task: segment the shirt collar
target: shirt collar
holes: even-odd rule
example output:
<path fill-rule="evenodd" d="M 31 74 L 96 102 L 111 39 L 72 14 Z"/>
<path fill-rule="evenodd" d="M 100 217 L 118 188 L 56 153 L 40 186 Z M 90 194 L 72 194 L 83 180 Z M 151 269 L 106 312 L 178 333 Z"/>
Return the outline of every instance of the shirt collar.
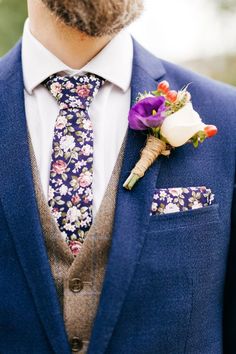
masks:
<path fill-rule="evenodd" d="M 80 74 L 81 75 L 86 72 L 90 72 L 100 76 L 118 87 L 125 92 L 129 89 L 131 81 L 133 56 L 133 44 L 132 39 L 129 33 L 125 31 L 121 32 L 112 39 L 104 49 L 80 70 L 75 70 L 70 68 L 48 50 L 31 34 L 29 26 L 29 20 L 26 20 L 24 28 L 22 43 L 22 60 L 24 83 L 25 88 L 28 93 L 32 94 L 33 90 L 52 74 L 63 71 L 70 75 Z"/>

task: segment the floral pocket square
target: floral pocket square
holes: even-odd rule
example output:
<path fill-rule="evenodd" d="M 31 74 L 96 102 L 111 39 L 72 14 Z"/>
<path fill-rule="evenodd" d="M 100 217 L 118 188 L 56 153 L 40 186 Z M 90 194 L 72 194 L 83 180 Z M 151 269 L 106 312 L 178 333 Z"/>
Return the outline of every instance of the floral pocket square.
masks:
<path fill-rule="evenodd" d="M 212 204 L 214 200 L 214 195 L 211 190 L 203 186 L 202 187 L 170 188 L 156 189 L 153 198 L 151 209 L 151 215 L 164 214 L 174 213 L 196 209 L 206 207 Z"/>

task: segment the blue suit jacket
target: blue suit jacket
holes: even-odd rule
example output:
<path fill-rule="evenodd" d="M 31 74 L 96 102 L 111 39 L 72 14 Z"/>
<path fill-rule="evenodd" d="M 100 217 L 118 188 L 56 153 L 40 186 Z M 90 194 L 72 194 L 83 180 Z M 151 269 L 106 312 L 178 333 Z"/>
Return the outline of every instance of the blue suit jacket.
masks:
<path fill-rule="evenodd" d="M 169 81 L 172 87 L 178 89 L 192 81 L 191 90 L 194 105 L 205 121 L 218 126 L 219 134 L 196 150 L 189 145 L 176 149 L 169 158 L 160 158 L 131 192 L 124 190 L 122 184 L 137 160 L 145 141 L 144 135 L 134 131 L 129 132 L 118 192 L 112 243 L 103 289 L 90 343 L 89 354 L 154 354 L 186 353 L 217 354 L 223 352 L 223 298 L 226 280 L 226 273 L 230 234 L 235 235 L 235 225 L 231 227 L 231 213 L 236 207 L 232 204 L 235 177 L 236 91 L 228 86 L 214 82 L 155 58 L 135 42 L 132 84 L 132 102 L 139 92 L 155 89 L 158 81 L 165 79 Z M 0 354 L 50 353 L 67 354 L 70 350 L 46 251 L 36 202 L 30 161 L 25 114 L 21 56 L 20 42 L 10 53 L 0 60 L 0 257 Z M 198 186 L 203 185 L 211 188 L 215 196 L 215 204 L 202 209 L 161 216 L 149 216 L 154 188 Z M 228 348 L 232 348 L 234 326 L 230 315 L 234 300 L 231 282 L 234 275 L 234 263 L 230 262 L 226 296 L 228 307 L 225 318 Z"/>

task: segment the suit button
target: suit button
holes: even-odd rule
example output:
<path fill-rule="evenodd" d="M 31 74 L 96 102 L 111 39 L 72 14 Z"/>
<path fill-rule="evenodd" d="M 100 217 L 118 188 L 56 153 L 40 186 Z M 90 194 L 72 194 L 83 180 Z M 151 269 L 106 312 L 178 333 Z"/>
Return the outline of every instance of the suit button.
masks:
<path fill-rule="evenodd" d="M 83 287 L 83 282 L 78 278 L 74 278 L 70 280 L 69 283 L 69 287 L 72 292 L 77 293 L 81 291 L 82 291 Z"/>
<path fill-rule="evenodd" d="M 81 340 L 77 337 L 73 337 L 71 341 L 71 346 L 72 352 L 78 352 L 83 348 L 83 344 L 82 340 Z"/>

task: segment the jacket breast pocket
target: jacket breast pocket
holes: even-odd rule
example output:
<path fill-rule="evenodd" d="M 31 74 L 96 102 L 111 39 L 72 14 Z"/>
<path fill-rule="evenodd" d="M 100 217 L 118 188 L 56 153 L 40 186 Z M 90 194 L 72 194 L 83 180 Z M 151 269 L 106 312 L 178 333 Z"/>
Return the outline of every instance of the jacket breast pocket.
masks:
<path fill-rule="evenodd" d="M 171 214 L 159 215 L 151 216 L 148 228 L 146 234 L 145 244 L 147 248 L 147 253 L 154 262 L 153 256 L 156 264 L 161 267 L 163 266 L 156 260 L 164 257 L 160 255 L 165 255 L 165 261 L 166 267 L 174 268 L 176 272 L 181 269 L 186 273 L 193 275 L 202 273 L 203 275 L 212 266 L 217 268 L 217 262 L 221 262 L 221 252 L 227 247 L 227 241 L 223 231 L 219 215 L 219 205 L 215 204 L 208 207 Z M 158 257 L 154 254 L 158 251 Z"/>
<path fill-rule="evenodd" d="M 168 341 L 173 344 L 173 351 L 175 347 L 174 338 L 181 338 L 183 348 L 192 329 L 196 324 L 195 319 L 200 322 L 198 329 L 204 331 L 207 327 L 207 322 L 209 318 L 213 319 L 220 310 L 223 302 L 222 298 L 227 250 L 227 241 L 222 229 L 219 214 L 219 205 L 215 204 L 204 208 L 171 214 L 151 216 L 148 228 L 146 229 L 145 240 L 136 273 L 137 285 L 141 283 L 143 299 L 150 288 L 151 296 L 145 301 L 150 301 L 152 295 L 156 306 L 151 308 L 155 313 L 156 318 L 163 318 L 162 326 Z"/>
<path fill-rule="evenodd" d="M 220 224 L 219 209 L 219 204 L 214 204 L 202 208 L 189 210 L 187 211 L 182 211 L 173 213 L 158 215 L 159 214 L 150 216 L 148 232 L 154 232 L 168 230 L 177 230 L 183 228 L 189 228 L 196 227 L 197 225 L 203 229 L 208 224 Z"/>

